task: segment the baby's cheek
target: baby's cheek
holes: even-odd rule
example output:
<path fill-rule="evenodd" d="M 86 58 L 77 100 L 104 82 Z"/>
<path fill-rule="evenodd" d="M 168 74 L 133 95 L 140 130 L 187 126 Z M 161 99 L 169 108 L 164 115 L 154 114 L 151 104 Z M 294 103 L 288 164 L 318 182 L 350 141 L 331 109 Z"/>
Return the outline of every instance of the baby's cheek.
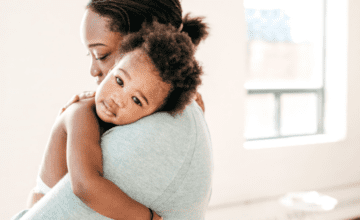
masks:
<path fill-rule="evenodd" d="M 127 124 L 133 123 L 144 117 L 141 113 L 142 112 L 136 111 L 131 111 L 133 112 L 128 112 L 130 113 L 126 115 L 126 118 Z"/>

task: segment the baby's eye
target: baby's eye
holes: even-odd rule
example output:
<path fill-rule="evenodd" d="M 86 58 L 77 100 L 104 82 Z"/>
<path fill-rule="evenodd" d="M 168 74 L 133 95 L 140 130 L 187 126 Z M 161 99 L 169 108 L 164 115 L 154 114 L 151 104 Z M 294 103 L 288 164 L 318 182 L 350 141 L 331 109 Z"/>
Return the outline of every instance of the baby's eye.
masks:
<path fill-rule="evenodd" d="M 124 85 L 123 81 L 119 78 L 117 77 L 116 76 L 116 80 L 119 85 L 123 87 Z"/>
<path fill-rule="evenodd" d="M 132 98 L 133 100 L 137 105 L 142 106 L 142 105 L 139 99 L 134 96 Z"/>

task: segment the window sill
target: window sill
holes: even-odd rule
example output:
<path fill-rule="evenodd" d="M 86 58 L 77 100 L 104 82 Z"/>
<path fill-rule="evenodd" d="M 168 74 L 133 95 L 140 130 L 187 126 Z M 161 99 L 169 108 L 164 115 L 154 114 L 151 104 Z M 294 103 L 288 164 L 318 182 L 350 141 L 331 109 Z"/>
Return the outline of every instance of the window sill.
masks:
<path fill-rule="evenodd" d="M 259 149 L 276 148 L 281 147 L 300 146 L 305 145 L 322 144 L 336 142 L 340 141 L 344 139 L 344 136 L 325 134 L 320 134 L 318 135 L 313 135 L 300 137 L 296 137 L 282 138 L 265 140 L 247 141 L 243 145 L 246 150 L 254 150 Z"/>

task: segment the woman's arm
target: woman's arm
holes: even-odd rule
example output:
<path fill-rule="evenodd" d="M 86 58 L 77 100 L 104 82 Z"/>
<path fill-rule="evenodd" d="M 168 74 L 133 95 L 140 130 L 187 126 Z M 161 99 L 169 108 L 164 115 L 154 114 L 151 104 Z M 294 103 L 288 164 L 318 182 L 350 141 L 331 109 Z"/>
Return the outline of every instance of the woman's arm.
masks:
<path fill-rule="evenodd" d="M 123 192 L 112 182 L 102 177 L 103 176 L 102 161 L 102 154 L 100 144 L 100 139 L 99 124 L 96 117 L 94 107 L 94 99 L 82 101 L 69 107 L 69 110 L 72 109 L 65 121 L 65 125 L 67 134 L 67 163 L 73 192 L 79 198 L 88 206 L 97 212 L 107 217 L 114 219 L 150 219 L 150 213 L 148 208 L 132 199 Z M 154 213 L 157 218 L 158 216 Z"/>

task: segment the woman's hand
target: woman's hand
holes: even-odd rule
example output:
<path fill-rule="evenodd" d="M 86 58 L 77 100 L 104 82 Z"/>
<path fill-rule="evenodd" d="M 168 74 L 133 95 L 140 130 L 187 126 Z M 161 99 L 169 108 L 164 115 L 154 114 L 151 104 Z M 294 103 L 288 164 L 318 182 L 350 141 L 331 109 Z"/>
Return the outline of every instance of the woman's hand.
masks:
<path fill-rule="evenodd" d="M 60 115 L 72 104 L 84 99 L 93 98 L 95 95 L 95 91 L 89 92 L 90 91 L 86 91 L 78 95 L 74 95 L 60 111 L 59 114 Z"/>
<path fill-rule="evenodd" d="M 203 111 L 204 113 L 205 111 L 205 109 L 204 102 L 203 102 L 201 94 L 197 92 L 194 98 L 194 99 L 201 108 Z"/>

